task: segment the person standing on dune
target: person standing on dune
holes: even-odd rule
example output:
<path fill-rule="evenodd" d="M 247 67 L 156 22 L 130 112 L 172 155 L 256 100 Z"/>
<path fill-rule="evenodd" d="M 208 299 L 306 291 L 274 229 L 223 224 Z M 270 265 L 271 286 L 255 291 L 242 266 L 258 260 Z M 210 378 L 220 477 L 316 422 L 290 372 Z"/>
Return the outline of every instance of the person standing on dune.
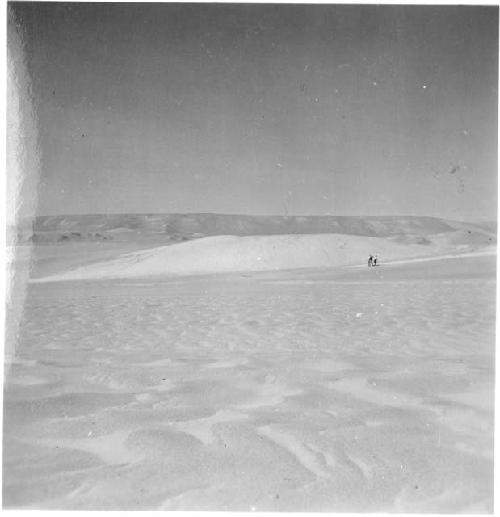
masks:
<path fill-rule="evenodd" d="M 373 257 L 370 253 L 368 261 L 368 267 L 372 267 L 373 265 Z"/>

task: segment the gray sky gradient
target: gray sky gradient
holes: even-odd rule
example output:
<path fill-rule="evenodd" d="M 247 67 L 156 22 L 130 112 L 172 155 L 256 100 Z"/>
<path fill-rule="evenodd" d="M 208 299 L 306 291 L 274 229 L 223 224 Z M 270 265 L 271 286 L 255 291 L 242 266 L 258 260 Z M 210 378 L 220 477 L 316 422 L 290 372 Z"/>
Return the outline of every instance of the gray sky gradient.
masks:
<path fill-rule="evenodd" d="M 38 120 L 41 165 L 38 214 L 130 212 L 215 212 L 259 214 L 430 215 L 468 220 L 496 219 L 497 161 L 498 7 L 220 4 L 29 4 L 14 4 L 17 20 L 24 33 L 26 58 Z"/>

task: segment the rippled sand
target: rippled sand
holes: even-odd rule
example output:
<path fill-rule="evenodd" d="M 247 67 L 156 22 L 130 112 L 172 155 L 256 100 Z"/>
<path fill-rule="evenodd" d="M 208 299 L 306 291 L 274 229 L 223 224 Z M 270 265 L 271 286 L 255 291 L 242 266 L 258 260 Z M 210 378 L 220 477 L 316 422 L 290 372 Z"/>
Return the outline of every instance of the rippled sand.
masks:
<path fill-rule="evenodd" d="M 137 509 L 449 512 L 491 512 L 493 508 L 493 430 L 495 290 L 495 257 L 472 257 L 367 268 L 221 275 L 160 281 L 86 281 L 30 285 L 14 361 L 7 369 L 4 403 L 4 456 L 3 499 L 5 507 L 69 509 Z"/>

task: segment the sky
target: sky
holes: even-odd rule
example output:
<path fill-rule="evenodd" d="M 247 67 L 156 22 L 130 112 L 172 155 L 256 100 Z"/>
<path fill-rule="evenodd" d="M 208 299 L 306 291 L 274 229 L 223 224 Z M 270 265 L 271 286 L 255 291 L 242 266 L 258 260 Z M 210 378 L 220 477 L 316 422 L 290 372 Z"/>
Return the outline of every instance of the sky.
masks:
<path fill-rule="evenodd" d="M 10 3 L 22 47 L 36 121 L 38 166 L 29 172 L 37 178 L 37 214 L 197 212 L 292 215 L 427 215 L 463 220 L 497 219 L 498 7 L 259 4 L 76 4 Z"/>

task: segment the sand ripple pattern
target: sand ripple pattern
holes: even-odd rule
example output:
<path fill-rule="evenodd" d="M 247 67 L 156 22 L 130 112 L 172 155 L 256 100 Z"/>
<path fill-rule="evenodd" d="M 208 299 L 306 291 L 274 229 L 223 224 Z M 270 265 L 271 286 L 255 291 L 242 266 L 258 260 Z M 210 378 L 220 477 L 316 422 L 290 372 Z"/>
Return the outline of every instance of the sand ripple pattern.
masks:
<path fill-rule="evenodd" d="M 293 278 L 266 276 L 217 278 L 123 285 L 118 282 L 41 284 L 30 286 L 15 357 L 6 378 L 4 452 L 4 503 L 6 507 L 74 509 L 156 509 L 446 512 L 492 510 L 495 283 L 491 277 L 472 281 L 449 278 L 449 264 L 437 264 L 432 282 L 411 277 L 412 266 L 408 266 L 408 280 L 382 282 L 363 271 L 352 271 L 340 281 L 303 274 Z"/>

